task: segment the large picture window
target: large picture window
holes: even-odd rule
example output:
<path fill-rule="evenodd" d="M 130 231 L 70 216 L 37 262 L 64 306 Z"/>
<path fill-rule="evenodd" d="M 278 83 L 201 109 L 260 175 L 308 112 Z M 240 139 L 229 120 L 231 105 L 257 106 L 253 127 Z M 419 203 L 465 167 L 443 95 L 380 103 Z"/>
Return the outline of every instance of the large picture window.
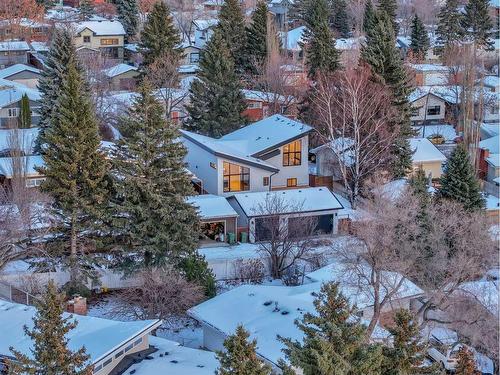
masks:
<path fill-rule="evenodd" d="M 301 165 L 301 153 L 302 149 L 301 144 L 301 140 L 297 140 L 288 144 L 283 147 L 283 166 L 296 166 Z"/>
<path fill-rule="evenodd" d="M 250 187 L 250 172 L 249 168 L 227 162 L 223 162 L 223 191 L 228 192 L 247 191 Z"/>

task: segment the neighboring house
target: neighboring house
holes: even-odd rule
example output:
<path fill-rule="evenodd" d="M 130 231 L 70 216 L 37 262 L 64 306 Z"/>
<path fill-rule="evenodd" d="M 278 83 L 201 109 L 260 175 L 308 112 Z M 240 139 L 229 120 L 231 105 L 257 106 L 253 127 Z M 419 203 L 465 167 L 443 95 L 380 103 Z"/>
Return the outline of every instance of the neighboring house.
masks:
<path fill-rule="evenodd" d="M 126 34 L 123 26 L 119 21 L 109 20 L 100 20 L 98 21 L 89 21 L 79 22 L 74 24 L 75 30 L 74 42 L 78 51 L 83 52 L 98 52 L 110 59 L 123 60 L 124 54 L 124 38 Z"/>
<path fill-rule="evenodd" d="M 324 144 L 310 150 L 310 153 L 314 155 L 315 166 L 313 175 L 317 176 L 326 177 L 332 177 L 333 181 L 341 181 L 343 178 L 341 170 L 341 166 L 351 162 L 351 157 L 352 153 L 351 149 L 354 144 L 353 140 L 349 138 L 339 138 L 335 140 Z"/>
<path fill-rule="evenodd" d="M 244 191 L 261 191 L 308 186 L 308 138 L 313 129 L 309 126 L 280 115 L 274 115 L 244 127 L 217 139 L 182 130 L 182 139 L 188 150 L 186 158 L 187 168 L 194 174 L 203 181 L 203 187 L 207 193 L 218 195 L 228 195 Z"/>
<path fill-rule="evenodd" d="M 500 107 L 500 78 L 497 76 L 485 76 L 481 81 L 477 83 L 478 85 L 482 84 L 484 91 L 484 104 L 483 121 L 487 123 L 496 123 L 500 122 L 499 105 Z"/>
<path fill-rule="evenodd" d="M 420 125 L 413 126 L 412 130 L 416 131 L 417 137 L 427 138 L 428 139 L 435 144 L 450 143 L 455 143 L 458 139 L 459 136 L 453 126 L 448 124 L 436 124 L 434 125 Z"/>
<path fill-rule="evenodd" d="M 4 68 L 16 64 L 28 64 L 28 51 L 31 49 L 26 41 L 4 41 L 0 43 L 0 68 Z"/>
<path fill-rule="evenodd" d="M 438 64 L 409 64 L 409 66 L 415 73 L 415 82 L 416 86 L 426 86 L 441 85 L 445 85 L 449 83 L 449 68 L 446 66 Z"/>
<path fill-rule="evenodd" d="M 430 47 L 427 52 L 425 58 L 426 61 L 432 62 L 437 61 L 435 62 L 441 61 L 441 57 L 436 46 L 436 40 L 435 36 L 429 33 Z M 396 41 L 396 47 L 400 50 L 403 57 L 405 58 L 411 53 L 410 49 L 411 41 L 410 37 L 406 36 L 397 36 Z"/>
<path fill-rule="evenodd" d="M 412 111 L 410 119 L 413 124 L 423 124 L 442 123 L 445 121 L 446 117 L 447 108 L 449 108 L 449 103 L 444 99 L 436 94 L 432 89 L 432 87 L 418 87 L 409 95 L 409 101 L 412 108 Z"/>
<path fill-rule="evenodd" d="M 93 367 L 93 375 L 108 375 L 116 368 L 125 357 L 131 354 L 143 352 L 150 347 L 149 342 L 150 333 L 161 325 L 162 320 L 144 320 L 124 322 L 80 315 L 72 315 L 72 318 L 78 322 L 77 327 L 67 333 L 69 349 L 75 351 L 84 346 L 89 357 L 89 362 Z M 10 349 L 12 347 L 28 357 L 32 356 L 31 348 L 33 344 L 31 338 L 26 335 L 23 327 L 27 326 L 31 330 L 33 326 L 33 320 L 37 308 L 0 300 L 0 324 L 2 328 L 2 340 L 0 340 L 0 359 L 13 359 Z M 64 318 L 71 317 L 70 313 L 63 313 Z"/>
<path fill-rule="evenodd" d="M 446 160 L 446 158 L 428 138 L 411 138 L 409 141 L 412 152 L 412 167 L 414 172 L 415 171 L 422 168 L 425 173 L 425 175 L 433 179 L 437 179 L 441 177 L 443 164 Z"/>
<path fill-rule="evenodd" d="M 39 78 L 41 77 L 42 71 L 34 67 L 22 64 L 16 64 L 0 70 L 0 78 L 22 84 L 30 88 L 35 89 L 37 88 Z"/>
<path fill-rule="evenodd" d="M 122 63 L 116 65 L 109 68 L 104 71 L 109 80 L 110 89 L 115 91 L 122 90 L 134 90 L 136 86 L 136 82 L 139 75 L 140 74 L 137 67 Z"/>
<path fill-rule="evenodd" d="M 235 211 L 224 197 L 208 194 L 188 197 L 188 200 L 193 206 L 197 208 L 200 218 L 200 227 L 202 235 L 201 243 L 213 243 L 213 241 L 218 241 L 222 242 L 226 241 L 227 236 L 229 233 L 236 234 L 237 226 L 238 213 Z"/>
<path fill-rule="evenodd" d="M 292 108 L 294 102 L 293 98 L 285 96 L 275 93 L 244 89 L 242 93 L 244 96 L 247 107 L 243 113 L 250 121 L 258 121 L 269 116 L 269 112 L 272 111 L 275 113 L 285 114 L 292 117 L 295 114 Z"/>
<path fill-rule="evenodd" d="M 500 176 L 500 134 L 495 136 L 479 142 L 479 163 L 480 177 L 484 178 L 487 181 L 496 185 L 498 183 Z"/>
<path fill-rule="evenodd" d="M 203 332 L 203 346 L 209 350 L 216 351 L 224 350 L 223 343 L 227 336 L 232 335 L 239 324 L 243 325 L 248 331 L 251 339 L 257 340 L 257 355 L 278 370 L 278 361 L 284 357 L 282 351 L 284 344 L 277 338 L 280 336 L 301 341 L 304 335 L 294 322 L 298 319 L 302 319 L 305 313 L 316 314 L 313 301 L 320 291 L 323 282 L 332 281 L 340 281 L 344 272 L 342 265 L 337 262 L 305 276 L 305 285 L 294 286 L 243 285 L 225 292 L 190 309 L 187 313 L 202 324 Z M 359 289 L 346 283 L 340 283 L 342 293 L 349 299 L 350 303 L 356 305 L 359 311 L 358 317 L 365 325 L 373 313 L 373 298 L 367 290 Z M 423 291 L 411 282 L 407 280 L 402 283 L 400 290 L 391 297 L 391 302 L 386 305 L 384 313 L 388 313 L 399 308 L 408 308 L 411 301 L 421 296 Z M 390 334 L 378 325 L 371 337 L 372 341 L 388 342 Z"/>
<path fill-rule="evenodd" d="M 218 19 L 199 19 L 193 21 L 194 29 L 194 45 L 198 48 L 203 49 L 205 45 L 213 34 L 213 29 L 218 23 Z"/>
<path fill-rule="evenodd" d="M 19 39 L 25 40 L 30 42 L 33 41 L 47 41 L 49 37 L 50 24 L 41 22 L 26 18 L 20 19 L 8 19 L 0 21 L 0 40 Z"/>
<path fill-rule="evenodd" d="M 23 95 L 26 94 L 30 101 L 30 107 L 32 114 L 32 126 L 37 126 L 40 120 L 40 114 L 36 111 L 39 107 L 40 95 L 39 91 L 32 89 L 22 84 L 0 78 L 0 129 L 15 126 L 17 126 L 18 119 L 21 109 L 21 100 Z"/>
<path fill-rule="evenodd" d="M 46 178 L 36 170 L 36 168 L 45 166 L 41 155 L 28 155 L 30 156 L 9 157 L 11 156 L 0 157 L 0 186 L 9 186 L 11 183 L 13 178 L 18 177 L 26 179 L 26 187 L 39 187 Z"/>
<path fill-rule="evenodd" d="M 196 65 L 198 64 L 200 59 L 201 51 L 200 47 L 186 43 L 185 42 L 182 46 L 183 52 L 183 58 L 181 61 L 181 65 Z"/>
<path fill-rule="evenodd" d="M 284 30 L 286 25 L 288 27 L 290 20 L 288 15 L 291 5 L 293 4 L 293 0 L 268 0 L 268 7 L 269 11 L 274 17 L 274 21 L 276 25 L 278 30 Z"/>
<path fill-rule="evenodd" d="M 270 230 L 265 219 L 273 215 L 278 215 L 283 225 L 287 225 L 291 221 L 299 221 L 312 217 L 316 219 L 315 234 L 325 234 L 330 235 L 338 232 L 337 212 L 344 208 L 335 195 L 324 187 L 314 187 L 312 188 L 291 189 L 281 191 L 241 193 L 228 197 L 229 203 L 239 215 L 238 226 L 238 233 L 247 233 L 251 242 L 256 242 L 269 240 Z M 276 204 L 283 212 L 272 212 L 262 209 L 271 202 L 275 202 L 279 200 Z"/>

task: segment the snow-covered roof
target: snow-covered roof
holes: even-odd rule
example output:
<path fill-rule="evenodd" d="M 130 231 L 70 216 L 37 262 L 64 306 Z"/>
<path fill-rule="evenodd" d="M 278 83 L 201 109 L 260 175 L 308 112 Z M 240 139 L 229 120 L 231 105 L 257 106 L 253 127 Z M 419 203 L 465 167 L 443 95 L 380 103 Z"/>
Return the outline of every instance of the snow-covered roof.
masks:
<path fill-rule="evenodd" d="M 214 19 L 216 18 L 212 19 L 198 19 L 193 21 L 193 23 L 198 30 L 205 30 L 212 27 L 216 26 L 218 23 L 218 19 Z"/>
<path fill-rule="evenodd" d="M 491 194 L 489 194 L 489 195 L 485 197 L 485 202 L 486 210 L 495 211 L 500 210 L 500 198 L 497 197 Z"/>
<path fill-rule="evenodd" d="M 179 73 L 184 74 L 193 74 L 199 71 L 200 69 L 199 65 L 197 64 L 182 64 L 177 69 Z"/>
<path fill-rule="evenodd" d="M 485 76 L 482 80 L 485 86 L 491 87 L 496 89 L 497 91 L 500 85 L 500 77 L 496 76 L 488 75 L 489 76 Z"/>
<path fill-rule="evenodd" d="M 354 49 L 359 48 L 364 41 L 365 37 L 358 37 L 356 38 L 342 38 L 336 39 L 335 44 L 336 48 L 339 50 L 350 50 Z"/>
<path fill-rule="evenodd" d="M 287 99 L 284 95 L 281 95 L 276 93 L 253 90 L 243 89 L 242 91 L 241 89 L 243 96 L 244 94 L 245 99 L 250 100 L 266 102 L 271 102 L 277 101 L 275 102 L 285 103 Z"/>
<path fill-rule="evenodd" d="M 119 21 L 111 20 L 104 20 L 100 21 L 85 21 L 79 22 L 75 24 L 76 30 L 77 35 L 84 30 L 87 29 L 91 30 L 95 35 L 100 36 L 118 36 L 126 34 L 125 30 L 123 26 Z"/>
<path fill-rule="evenodd" d="M 489 0 L 489 3 L 491 7 L 500 8 L 500 0 Z"/>
<path fill-rule="evenodd" d="M 159 325 L 160 320 L 150 320 L 123 322 L 88 316 L 72 315 L 78 323 L 76 328 L 67 333 L 69 349 L 75 351 L 84 346 L 91 362 L 95 363 L 121 346 L 143 332 L 155 328 Z M 33 326 L 33 318 L 36 312 L 36 308 L 0 300 L 0 324 L 2 328 L 2 340 L 0 340 L 0 354 L 12 356 L 8 347 L 12 347 L 31 358 L 32 340 L 24 332 L 23 328 L 25 324 L 30 330 Z M 71 315 L 67 313 L 63 313 L 64 318 Z"/>
<path fill-rule="evenodd" d="M 30 43 L 32 50 L 34 50 L 36 52 L 48 52 L 50 49 L 49 44 L 45 42 L 33 41 Z"/>
<path fill-rule="evenodd" d="M 429 138 L 437 135 L 443 137 L 446 142 L 453 142 L 457 138 L 457 134 L 453 126 L 448 124 L 438 124 L 434 125 L 430 125 L 414 126 L 413 129 L 416 130 L 419 137 L 423 137 L 425 134 L 425 138 Z"/>
<path fill-rule="evenodd" d="M 439 151 L 431 141 L 425 138 L 410 138 L 409 141 L 411 149 L 413 152 L 412 159 L 413 163 L 421 163 L 438 161 L 442 162 L 446 161 L 446 157 Z"/>
<path fill-rule="evenodd" d="M 20 147 L 24 153 L 28 155 L 32 153 L 35 142 L 38 136 L 39 130 L 38 128 L 31 128 L 27 129 L 0 129 L 0 152 L 16 147 Z"/>
<path fill-rule="evenodd" d="M 498 153 L 492 153 L 494 154 L 490 154 L 490 156 L 486 158 L 486 162 L 496 168 L 500 167 L 500 154 Z"/>
<path fill-rule="evenodd" d="M 203 350 L 190 348 L 182 346 L 179 343 L 155 336 L 149 336 L 149 344 L 153 346 L 159 350 L 154 353 L 150 354 L 151 359 L 142 361 L 131 366 L 126 373 L 137 375 L 179 374 L 186 375 L 213 375 L 219 363 L 215 356 L 215 353 Z"/>
<path fill-rule="evenodd" d="M 304 34 L 307 28 L 305 26 L 301 26 L 296 28 L 295 28 L 287 32 L 286 37 L 287 49 L 290 50 L 294 51 L 298 51 L 302 48 L 300 44 L 304 42 Z M 285 35 L 282 36 L 285 37 Z"/>
<path fill-rule="evenodd" d="M 486 276 L 476 281 L 467 282 L 460 285 L 459 291 L 463 292 L 472 296 L 494 315 L 498 317 L 499 309 L 500 280 L 496 277 L 490 277 Z M 497 274 L 499 270 L 492 270 L 489 275 L 494 275 L 495 271 Z"/>
<path fill-rule="evenodd" d="M 9 51 L 28 51 L 30 48 L 27 42 L 25 41 L 3 41 L 5 42 L 0 42 L 0 51 L 4 52 Z"/>
<path fill-rule="evenodd" d="M 121 63 L 109 68 L 104 71 L 106 75 L 107 76 L 111 78 L 112 78 L 130 71 L 138 71 L 137 67 L 122 63 Z"/>
<path fill-rule="evenodd" d="M 307 212 L 326 211 L 342 209 L 343 207 L 335 195 L 328 188 L 322 187 L 307 187 L 309 188 L 292 189 L 277 191 L 265 192 L 252 192 L 235 194 L 233 197 L 248 217 L 257 216 L 263 214 L 258 212 L 259 206 L 265 206 L 265 201 L 275 196 L 283 201 L 283 211 L 279 214 L 295 213 L 294 211 L 298 209 L 302 212 Z"/>
<path fill-rule="evenodd" d="M 234 217 L 239 216 L 224 197 L 208 194 L 204 195 L 199 195 L 187 197 L 189 202 L 198 209 L 198 211 L 202 220 L 218 218 L 230 217 Z"/>
<path fill-rule="evenodd" d="M 21 98 L 25 93 L 31 101 L 36 101 L 40 100 L 41 96 L 39 91 L 34 89 L 29 88 L 21 83 L 7 80 L 0 77 L 0 108 L 4 107 L 13 103 L 18 102 Z"/>
<path fill-rule="evenodd" d="M 316 294 L 320 291 L 322 282 L 336 280 L 336 275 L 333 271 L 335 266 L 331 265 L 307 275 L 311 282 L 303 285 L 294 287 L 262 285 L 244 285 L 231 290 L 206 301 L 190 309 L 188 314 L 196 319 L 217 329 L 227 335 L 234 333 L 237 326 L 241 324 L 249 331 L 251 339 L 257 339 L 257 353 L 262 357 L 274 363 L 283 357 L 283 344 L 277 340 L 277 335 L 295 340 L 302 340 L 303 334 L 293 322 L 297 319 L 301 319 L 306 312 L 315 313 L 313 302 Z M 351 290 L 340 284 L 345 295 L 351 299 L 351 303 L 358 303 L 358 308 L 370 308 L 370 298 L 362 298 L 359 291 Z M 394 297 L 411 296 L 422 293 L 419 288 L 408 282 L 411 287 L 407 292 Z M 378 337 L 380 334 L 381 327 L 378 331 Z"/>
<path fill-rule="evenodd" d="M 244 144 L 245 150 L 248 154 L 253 155 L 261 154 L 273 148 L 275 148 L 297 138 L 304 136 L 312 131 L 311 127 L 305 124 L 288 118 L 282 115 L 276 114 L 248 125 L 232 132 L 220 138 L 223 141 L 237 141 Z"/>
<path fill-rule="evenodd" d="M 408 179 L 404 178 L 393 180 L 381 185 L 376 187 L 371 190 L 381 197 L 388 200 L 393 201 L 398 199 L 404 194 L 408 187 Z"/>
<path fill-rule="evenodd" d="M 12 178 L 14 173 L 12 169 L 17 169 L 18 165 L 22 166 L 21 172 L 27 177 L 36 177 L 40 175 L 35 168 L 44 166 L 44 162 L 42 156 L 38 155 L 34 155 L 30 156 L 24 156 L 20 157 L 20 162 L 16 158 L 10 157 L 0 157 L 0 174 L 8 178 Z"/>
<path fill-rule="evenodd" d="M 446 72 L 450 71 L 448 67 L 440 64 L 409 64 L 408 66 L 415 70 L 425 72 Z"/>
<path fill-rule="evenodd" d="M 0 70 L 0 78 L 7 79 L 11 76 L 19 73 L 24 71 L 28 71 L 37 74 L 41 74 L 40 70 L 34 67 L 23 64 L 16 64 Z"/>
<path fill-rule="evenodd" d="M 480 125 L 481 131 L 481 139 L 486 139 L 500 134 L 500 124 L 498 123 L 483 123 Z"/>
<path fill-rule="evenodd" d="M 500 135 L 497 135 L 490 138 L 483 140 L 479 142 L 479 146 L 481 149 L 485 149 L 489 150 L 490 154 L 499 154 L 500 152 Z"/>

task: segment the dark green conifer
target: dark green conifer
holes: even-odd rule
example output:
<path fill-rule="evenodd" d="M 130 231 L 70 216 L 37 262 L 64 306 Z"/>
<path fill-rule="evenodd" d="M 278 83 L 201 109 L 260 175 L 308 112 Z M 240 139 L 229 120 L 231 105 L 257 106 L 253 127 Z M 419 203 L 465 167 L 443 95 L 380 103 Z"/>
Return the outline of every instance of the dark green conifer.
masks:
<path fill-rule="evenodd" d="M 256 352 L 257 343 L 255 339 L 249 342 L 249 334 L 240 324 L 236 329 L 235 333 L 227 338 L 224 342 L 225 351 L 217 352 L 217 358 L 220 362 L 220 366 L 215 372 L 216 375 L 271 375 L 272 371 L 271 367 L 258 358 Z"/>
<path fill-rule="evenodd" d="M 79 11 L 80 17 L 83 21 L 87 21 L 90 20 L 95 13 L 94 4 L 94 0 L 80 0 L 79 5 Z"/>
<path fill-rule="evenodd" d="M 126 34 L 127 40 L 133 39 L 137 33 L 139 29 L 139 11 L 138 7 L 137 0 L 116 0 L 116 8 L 119 20 L 124 27 Z"/>
<path fill-rule="evenodd" d="M 366 34 L 369 30 L 371 30 L 374 25 L 376 21 L 375 16 L 375 11 L 373 7 L 373 4 L 371 0 L 367 0 L 365 4 L 364 14 L 363 19 L 363 30 Z"/>
<path fill-rule="evenodd" d="M 462 40 L 463 34 L 463 29 L 461 25 L 461 20 L 463 16 L 460 10 L 460 4 L 458 0 L 446 0 L 445 4 L 441 8 L 438 14 L 438 24 L 436 32 L 437 36 L 436 45 L 441 52 Z"/>
<path fill-rule="evenodd" d="M 171 56 L 176 56 L 180 58 L 182 52 L 179 47 L 180 41 L 180 37 L 179 32 L 175 26 L 168 6 L 162 1 L 157 1 L 148 15 L 143 31 L 141 33 L 139 46 L 143 57 L 143 67 L 147 67 L 156 60 L 166 55 Z"/>
<path fill-rule="evenodd" d="M 471 163 L 466 149 L 464 145 L 460 144 L 454 150 L 445 165 L 443 174 L 441 177 L 441 186 L 438 192 L 439 197 L 456 201 L 462 204 L 466 210 L 472 211 L 483 208 L 485 203 L 481 193 L 480 186 L 473 167 Z"/>
<path fill-rule="evenodd" d="M 421 60 L 425 59 L 426 54 L 430 46 L 430 40 L 425 26 L 416 13 L 412 21 L 410 38 L 411 42 L 410 44 L 410 48 L 414 56 Z"/>
<path fill-rule="evenodd" d="M 25 335 L 31 338 L 33 345 L 30 349 L 31 354 L 23 353 L 14 348 L 10 348 L 15 358 L 15 362 L 10 363 L 9 374 L 18 375 L 24 374 L 67 375 L 91 375 L 93 371 L 84 347 L 74 351 L 68 349 L 69 339 L 65 336 L 77 326 L 78 322 L 71 317 L 63 317 L 64 307 L 64 297 L 58 294 L 54 281 L 49 281 L 47 289 L 40 301 L 36 304 L 37 310 L 33 318 L 33 328 L 29 329 L 25 324 L 24 329 Z"/>
<path fill-rule="evenodd" d="M 22 95 L 21 102 L 19 120 L 19 128 L 30 128 L 32 122 L 31 115 L 30 102 L 28 96 L 25 94 Z"/>
<path fill-rule="evenodd" d="M 246 121 L 242 114 L 246 107 L 241 90 L 241 83 L 235 72 L 233 61 L 220 30 L 216 29 L 200 59 L 200 69 L 197 79 L 192 82 L 190 90 L 190 103 L 187 107 L 190 117 L 186 124 L 189 129 L 212 137 L 219 137 L 232 131 L 244 125 Z"/>
<path fill-rule="evenodd" d="M 378 6 L 378 10 L 385 13 L 388 17 L 392 26 L 393 30 L 394 36 L 397 37 L 399 30 L 399 25 L 396 20 L 397 16 L 397 8 L 398 8 L 396 0 L 380 0 Z"/>
<path fill-rule="evenodd" d="M 248 60 L 246 53 L 246 38 L 245 23 L 240 1 L 238 0 L 225 0 L 218 16 L 219 23 L 216 28 L 220 31 L 220 34 L 225 42 L 229 51 L 231 57 L 234 63 L 234 68 L 239 75 L 241 75 L 245 69 L 245 65 Z"/>
<path fill-rule="evenodd" d="M 269 20 L 267 4 L 263 1 L 259 1 L 253 14 L 251 22 L 247 29 L 246 36 L 246 57 L 248 60 L 246 70 L 254 74 L 258 74 L 265 62 L 268 54 L 268 34 Z"/>
<path fill-rule="evenodd" d="M 349 18 L 347 12 L 347 5 L 345 0 L 331 0 L 331 7 L 332 17 L 331 24 L 332 28 L 337 35 L 343 38 L 347 38 L 349 35 Z"/>
<path fill-rule="evenodd" d="M 492 34 L 493 24 L 489 12 L 489 0 L 469 0 L 465 7 L 465 13 L 461 20 L 461 25 L 467 38 L 475 43 L 476 47 L 482 47 L 487 49 L 491 49 L 493 45 Z"/>
<path fill-rule="evenodd" d="M 293 340 L 279 337 L 285 346 L 284 352 L 291 365 L 301 369 L 305 375 L 320 375 L 343 374 L 347 375 L 370 374 L 379 374 L 382 361 L 382 352 L 381 347 L 367 343 L 365 339 L 365 327 L 355 319 L 355 309 L 350 306 L 348 301 L 339 291 L 338 283 L 324 283 L 314 302 L 317 314 L 305 313 L 302 319 L 295 322 L 304 335 L 301 341 Z"/>

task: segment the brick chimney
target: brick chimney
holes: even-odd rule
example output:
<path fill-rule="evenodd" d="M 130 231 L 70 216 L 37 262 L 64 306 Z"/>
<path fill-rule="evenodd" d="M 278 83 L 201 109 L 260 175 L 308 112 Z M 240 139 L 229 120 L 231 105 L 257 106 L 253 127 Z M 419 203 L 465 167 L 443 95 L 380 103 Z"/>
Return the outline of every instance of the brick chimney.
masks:
<path fill-rule="evenodd" d="M 76 314 L 81 315 L 87 315 L 87 305 L 86 298 L 82 297 L 78 295 L 75 295 L 71 300 L 67 301 L 66 308 L 67 312 Z"/>

